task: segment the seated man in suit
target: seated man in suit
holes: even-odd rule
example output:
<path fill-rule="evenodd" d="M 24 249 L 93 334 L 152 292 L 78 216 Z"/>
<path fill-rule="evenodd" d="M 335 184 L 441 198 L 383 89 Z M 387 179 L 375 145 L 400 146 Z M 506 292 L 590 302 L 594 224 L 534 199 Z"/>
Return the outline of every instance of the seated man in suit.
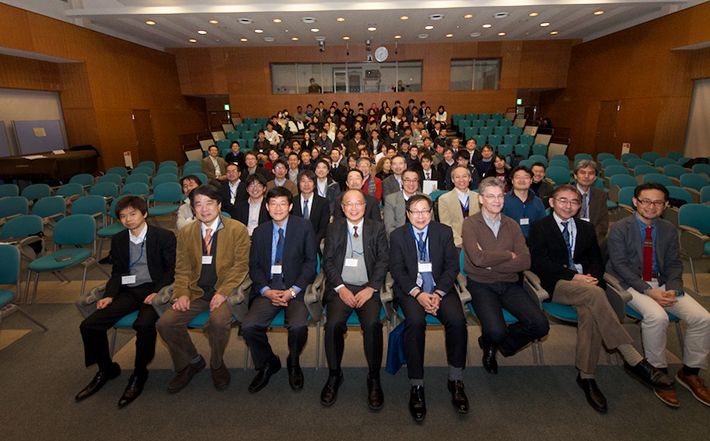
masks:
<path fill-rule="evenodd" d="M 266 182 L 264 178 L 258 174 L 246 176 L 245 184 L 248 195 L 248 199 L 244 201 L 237 203 L 234 210 L 236 215 L 234 219 L 242 223 L 247 227 L 249 237 L 257 226 L 270 220 L 269 214 L 264 202 L 264 198 Z"/>
<path fill-rule="evenodd" d="M 233 218 L 237 217 L 235 208 L 237 204 L 246 200 L 247 200 L 248 196 L 245 183 L 239 179 L 240 173 L 237 163 L 229 163 L 226 168 L 226 172 L 227 180 L 224 185 L 220 186 L 219 189 L 223 200 L 222 210 L 227 213 Z"/>
<path fill-rule="evenodd" d="M 231 144 L 231 151 L 225 156 L 225 160 L 228 164 L 231 163 L 237 164 L 240 171 L 247 167 L 244 160 L 244 153 L 240 151 L 240 145 L 238 141 L 233 141 Z"/>
<path fill-rule="evenodd" d="M 551 194 L 549 202 L 553 212 L 544 218 L 532 223 L 528 240 L 532 261 L 532 269 L 540 277 L 542 285 L 555 303 L 572 306 L 578 314 L 576 354 L 575 366 L 579 371 L 576 382 L 583 390 L 590 406 L 600 413 L 607 412 L 606 399 L 598 387 L 594 377 L 602 343 L 609 349 L 618 349 L 626 361 L 625 366 L 630 372 L 656 389 L 673 389 L 675 385 L 672 379 L 645 360 L 632 345 L 633 340 L 620 323 L 605 294 L 604 266 L 594 227 L 589 222 L 574 218 L 581 206 L 582 197 L 576 187 L 571 185 L 560 185 Z"/>
<path fill-rule="evenodd" d="M 436 190 L 446 190 L 444 179 L 438 170 L 434 169 L 432 156 L 428 153 L 424 153 L 421 158 L 420 162 L 421 162 L 422 169 L 419 173 L 419 183 L 421 188 L 424 189 L 424 181 L 432 181 L 436 183 Z"/>
<path fill-rule="evenodd" d="M 203 159 L 201 163 L 201 169 L 202 171 L 208 179 L 210 184 L 217 185 L 217 186 L 227 179 L 226 172 L 226 166 L 227 164 L 225 160 L 219 156 L 219 150 L 217 146 L 213 145 L 208 148 L 208 156 Z"/>
<path fill-rule="evenodd" d="M 502 214 L 505 195 L 503 182 L 495 178 L 487 178 L 480 183 L 478 199 L 482 210 L 464 220 L 462 232 L 464 253 L 464 270 L 468 279 L 468 289 L 472 296 L 471 303 L 481 324 L 482 334 L 478 341 L 483 351 L 483 365 L 487 372 L 495 375 L 498 371 L 496 356 L 497 350 L 505 357 L 511 356 L 529 343 L 546 335 L 549 330 L 548 320 L 538 306 L 519 284 L 520 273 L 530 268 L 530 255 L 518 222 Z M 502 311 L 503 307 L 519 320 L 507 327 Z"/>
<path fill-rule="evenodd" d="M 266 184 L 266 192 L 275 187 L 283 187 L 290 191 L 294 197 L 298 195 L 298 189 L 296 184 L 288 179 L 287 179 L 286 175 L 288 171 L 288 163 L 282 159 L 278 159 L 274 161 L 273 168 L 274 178 Z"/>
<path fill-rule="evenodd" d="M 187 324 L 204 311 L 211 311 L 203 329 L 208 336 L 211 350 L 211 369 L 214 386 L 219 390 L 225 389 L 230 383 L 230 374 L 222 358 L 229 339 L 232 321 L 232 314 L 226 301 L 231 292 L 243 282 L 248 272 L 249 237 L 243 224 L 221 216 L 221 195 L 217 189 L 207 184 L 193 190 L 190 195 L 191 202 L 199 222 L 193 222 L 180 231 L 177 243 L 175 277 L 173 288 L 172 307 L 161 316 L 157 327 L 170 352 L 176 374 L 168 387 L 168 392 L 173 393 L 180 391 L 189 384 L 192 378 L 206 366 L 205 360 L 197 351 L 188 333 Z"/>
<path fill-rule="evenodd" d="M 380 372 L 383 348 L 382 323 L 380 319 L 381 304 L 379 292 L 384 282 L 388 267 L 389 247 L 383 224 L 365 217 L 365 195 L 358 189 L 350 189 L 343 194 L 342 205 L 346 218 L 334 221 L 328 228 L 322 266 L 326 279 L 323 301 L 327 317 L 325 328 L 325 351 L 330 370 L 328 379 L 321 393 L 321 403 L 325 406 L 331 406 L 336 400 L 338 389 L 343 380 L 341 362 L 344 350 L 344 336 L 347 331 L 347 321 L 353 311 L 357 313 L 363 332 L 363 342 L 369 370 L 367 381 L 369 407 L 376 411 L 382 407 L 384 399 L 380 381 Z"/>
<path fill-rule="evenodd" d="M 325 238 L 327 227 L 330 221 L 330 208 L 327 199 L 315 194 L 316 184 L 317 179 L 315 173 L 310 170 L 300 171 L 298 180 L 300 193 L 297 197 L 293 199 L 293 204 L 292 215 L 310 220 L 313 229 L 315 234 L 314 238 L 319 254 L 321 241 Z"/>
<path fill-rule="evenodd" d="M 406 203 L 408 199 L 417 194 L 423 194 L 417 191 L 419 183 L 417 171 L 412 169 L 408 169 L 403 173 L 402 180 L 403 189 L 401 191 L 388 195 L 385 200 L 384 215 L 384 219 L 385 229 L 388 236 L 397 228 L 405 224 L 408 218 L 406 211 Z"/>
<path fill-rule="evenodd" d="M 177 213 L 176 227 L 179 231 L 185 226 L 195 220 L 195 217 L 188 197 L 181 205 Z M 193 189 L 202 185 L 201 179 L 194 175 L 183 176 L 180 183 L 181 183 L 184 195 L 189 196 L 189 194 Z"/>
<path fill-rule="evenodd" d="M 340 185 L 341 191 L 343 191 L 346 189 L 345 182 L 347 178 L 347 164 L 342 164 L 342 155 L 340 149 L 335 148 L 330 152 L 331 164 L 329 174 L 332 179 Z"/>
<path fill-rule="evenodd" d="M 264 182 L 268 182 L 269 180 L 273 179 L 273 174 L 264 168 L 258 165 L 258 161 L 257 154 L 252 151 L 246 153 L 244 158 L 246 167 L 244 171 L 241 176 L 245 182 L 247 176 L 254 174 L 260 175 L 264 178 Z"/>
<path fill-rule="evenodd" d="M 301 390 L 303 386 L 303 376 L 299 361 L 300 354 L 307 341 L 309 312 L 303 300 L 306 288 L 316 277 L 317 256 L 313 230 L 307 220 L 289 215 L 289 211 L 293 206 L 293 198 L 290 192 L 282 187 L 275 187 L 266 194 L 266 202 L 272 221 L 262 224 L 254 230 L 249 265 L 249 272 L 252 282 L 249 310 L 242 324 L 243 335 L 252 352 L 255 368 L 259 371 L 248 388 L 254 394 L 266 386 L 271 376 L 280 370 L 281 364 L 279 357 L 275 355 L 268 340 L 267 331 L 273 319 L 280 311 L 285 310 L 285 322 L 288 333 L 289 355 L 287 361 L 289 383 L 292 390 Z"/>
<path fill-rule="evenodd" d="M 158 316 L 151 304 L 156 293 L 174 281 L 176 236 L 169 230 L 146 225 L 147 205 L 144 199 L 130 195 L 118 201 L 115 207 L 116 216 L 126 229 L 112 236 L 110 254 L 113 265 L 111 277 L 106 285 L 105 297 L 97 302 L 97 310 L 83 321 L 80 326 L 84 347 L 86 367 L 97 364 L 99 369 L 93 380 L 75 397 L 77 401 L 90 397 L 103 387 L 107 382 L 120 374 L 120 366 L 111 359 L 106 331 L 127 314 L 139 311 L 133 327 L 136 331 L 136 349 L 135 366 L 127 387 L 119 402 L 120 408 L 134 401 L 141 393 L 148 376 L 148 365 L 154 357 L 157 332 L 155 326 Z"/>
<path fill-rule="evenodd" d="M 392 175 L 386 178 L 382 182 L 382 196 L 384 201 L 391 194 L 401 191 L 403 187 L 402 180 L 402 176 L 407 167 L 406 162 L 404 157 L 400 155 L 395 155 L 391 160 Z"/>
<path fill-rule="evenodd" d="M 470 189 L 471 175 L 471 171 L 467 165 L 458 165 L 453 167 L 451 174 L 454 185 L 454 189 L 442 195 L 438 199 L 438 209 L 439 219 L 441 223 L 452 228 L 455 246 L 460 250 L 463 245 L 462 235 L 461 233 L 464 220 L 478 212 L 480 210 L 478 200 Z"/>
<path fill-rule="evenodd" d="M 302 169 L 300 167 L 301 163 L 300 158 L 298 153 L 292 152 L 287 156 L 288 169 L 287 178 L 291 181 L 297 184 L 298 182 L 298 175 Z M 299 141 L 294 141 L 295 144 Z"/>
<path fill-rule="evenodd" d="M 598 171 L 596 162 L 589 160 L 582 160 L 575 165 L 574 170 L 574 177 L 577 189 L 582 194 L 582 203 L 576 218 L 590 222 L 595 228 L 597 240 L 601 242 L 607 235 L 609 226 L 608 209 L 606 204 L 608 197 L 606 191 L 593 187 L 593 183 L 597 179 Z"/>
<path fill-rule="evenodd" d="M 531 186 L 531 190 L 542 200 L 545 209 L 549 208 L 549 197 L 554 188 L 550 182 L 545 179 L 546 171 L 546 166 L 541 162 L 537 162 L 532 165 L 531 170 L 533 173 L 533 178 Z"/>
<path fill-rule="evenodd" d="M 649 363 L 668 374 L 668 363 L 666 357 L 666 337 L 670 313 L 680 318 L 688 325 L 685 336 L 683 351 L 683 365 L 676 375 L 676 380 L 690 391 L 697 400 L 710 407 L 710 393 L 699 376 L 699 369 L 707 369 L 708 355 L 710 351 L 710 314 L 692 297 L 683 291 L 683 266 L 679 253 L 679 243 L 676 228 L 670 223 L 660 217 L 668 204 L 669 192 L 664 185 L 653 183 L 646 183 L 635 188 L 633 201 L 638 213 L 613 224 L 610 231 L 608 242 L 609 259 L 605 269 L 618 279 L 621 284 L 631 295 L 633 299 L 627 304 L 643 316 L 642 327 L 643 348 Z M 670 406 L 678 407 L 680 403 L 674 390 L 654 390 L 657 397 Z"/>
<path fill-rule="evenodd" d="M 529 224 L 546 216 L 545 209 L 542 201 L 530 190 L 533 174 L 526 166 L 518 166 L 511 172 L 512 182 L 512 189 L 505 196 L 505 200 L 502 213 L 518 223 L 524 236 L 527 240 L 529 229 Z"/>
<path fill-rule="evenodd" d="M 378 199 L 363 192 L 366 205 L 365 210 L 365 217 L 374 220 L 378 222 L 382 222 L 382 218 Z M 361 171 L 357 169 L 352 169 L 347 174 L 347 179 L 346 184 L 348 189 L 352 189 L 361 190 L 363 183 L 363 176 Z M 334 220 L 341 219 L 346 216 L 343 209 L 342 210 L 343 193 L 337 198 L 335 203 L 336 207 L 333 216 Z"/>
<path fill-rule="evenodd" d="M 432 222 L 433 202 L 425 195 L 415 195 L 407 200 L 407 214 L 410 224 L 398 228 L 390 235 L 390 271 L 395 283 L 393 287 L 396 301 L 404 314 L 404 338 L 408 372 L 411 385 L 409 407 L 410 413 L 416 421 L 422 421 L 426 413 L 424 390 L 424 351 L 427 313 L 435 316 L 445 327 L 446 354 L 449 367 L 448 388 L 452 395 L 452 403 L 457 412 L 468 413 L 468 401 L 464 388 L 462 372 L 466 362 L 467 340 L 467 323 L 458 294 L 454 286 L 459 270 L 459 256 L 453 242 L 453 235 L 450 228 L 437 222 Z"/>

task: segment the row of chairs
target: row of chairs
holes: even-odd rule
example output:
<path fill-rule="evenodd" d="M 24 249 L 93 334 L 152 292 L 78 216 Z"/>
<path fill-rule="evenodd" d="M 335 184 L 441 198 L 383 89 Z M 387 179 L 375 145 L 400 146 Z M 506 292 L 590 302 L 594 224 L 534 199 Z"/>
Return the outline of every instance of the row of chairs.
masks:
<path fill-rule="evenodd" d="M 495 135 L 504 137 L 509 136 L 512 141 L 511 143 L 517 143 L 517 137 L 522 136 L 522 127 L 459 127 L 459 132 L 463 134 L 466 140 L 476 135 L 490 136 Z M 525 135 L 531 137 L 533 135 Z"/>
<path fill-rule="evenodd" d="M 462 114 L 458 113 L 452 115 L 452 122 L 455 126 L 462 120 L 474 121 L 478 120 L 482 121 L 491 120 L 500 121 L 505 120 L 505 115 L 502 113 L 495 113 L 491 114 L 487 113 L 482 113 L 478 114 L 474 113 Z"/>
<path fill-rule="evenodd" d="M 237 141 L 241 147 L 247 150 L 251 150 L 252 146 L 254 145 L 255 139 L 254 137 L 249 138 L 245 137 L 243 138 L 237 138 L 231 139 L 233 138 L 224 139 L 216 141 L 215 145 L 218 147 L 220 151 L 223 151 L 231 148 L 232 142 Z"/>

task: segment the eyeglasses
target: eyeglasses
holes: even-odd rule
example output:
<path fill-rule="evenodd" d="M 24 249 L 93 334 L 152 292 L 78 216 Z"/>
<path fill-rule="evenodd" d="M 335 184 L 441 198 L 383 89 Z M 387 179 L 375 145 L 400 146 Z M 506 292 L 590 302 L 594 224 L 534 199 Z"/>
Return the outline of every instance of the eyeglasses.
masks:
<path fill-rule="evenodd" d="M 503 200 L 505 196 L 504 194 L 497 195 L 488 194 L 482 196 L 489 201 L 498 200 Z"/>
<path fill-rule="evenodd" d="M 419 210 L 413 211 L 409 210 L 408 212 L 414 216 L 430 215 L 431 214 L 431 210 Z"/>
<path fill-rule="evenodd" d="M 402 178 L 403 182 L 410 182 L 410 183 L 414 182 L 418 182 L 418 179 L 416 178 Z"/>
<path fill-rule="evenodd" d="M 570 205 L 574 207 L 579 207 L 581 204 L 579 200 L 575 199 L 571 200 L 564 198 L 555 198 L 555 199 L 559 204 L 564 205 Z"/>
<path fill-rule="evenodd" d="M 263 187 L 263 184 L 257 182 L 253 182 L 247 187 L 250 188 L 258 188 Z"/>
<path fill-rule="evenodd" d="M 637 200 L 642 206 L 647 207 L 653 204 L 657 207 L 661 207 L 665 205 L 666 201 L 645 199 L 641 200 Z"/>
<path fill-rule="evenodd" d="M 343 203 L 342 205 L 347 208 L 352 207 L 359 207 L 365 205 L 365 202 L 359 201 L 353 201 L 351 202 Z"/>

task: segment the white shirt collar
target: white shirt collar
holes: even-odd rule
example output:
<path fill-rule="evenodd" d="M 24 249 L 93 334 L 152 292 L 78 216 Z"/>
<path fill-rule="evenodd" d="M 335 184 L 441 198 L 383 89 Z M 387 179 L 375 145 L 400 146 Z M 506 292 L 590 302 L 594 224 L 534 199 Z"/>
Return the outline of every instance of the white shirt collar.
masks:
<path fill-rule="evenodd" d="M 230 181 L 229 184 L 230 188 L 233 189 L 237 189 L 240 184 L 240 179 L 238 179 L 233 185 Z"/>
<path fill-rule="evenodd" d="M 212 229 L 212 233 L 213 233 L 218 230 L 217 229 L 221 220 L 219 215 L 217 216 L 215 220 L 209 225 L 207 225 L 203 223 L 201 223 L 201 229 L 203 234 L 205 234 L 207 228 L 211 228 Z"/>
<path fill-rule="evenodd" d="M 354 231 L 352 227 L 357 227 L 358 229 L 358 234 L 361 235 L 363 230 L 364 218 L 363 216 L 363 220 L 362 218 L 359 223 L 355 224 L 351 223 L 351 221 L 347 219 L 347 225 L 349 230 L 352 235 Z"/>
<path fill-rule="evenodd" d="M 558 226 L 561 232 L 564 228 L 562 224 L 564 222 L 568 222 L 568 230 L 571 234 L 573 232 L 571 231 L 576 231 L 576 225 L 573 218 L 571 218 L 566 221 L 565 221 L 561 218 L 555 213 L 553 211 L 553 217 L 558 225 Z"/>
<path fill-rule="evenodd" d="M 138 236 L 133 236 L 132 232 L 129 229 L 129 241 L 135 244 L 142 244 L 145 239 L 148 227 L 147 223 L 144 223 L 144 226 L 141 232 Z"/>

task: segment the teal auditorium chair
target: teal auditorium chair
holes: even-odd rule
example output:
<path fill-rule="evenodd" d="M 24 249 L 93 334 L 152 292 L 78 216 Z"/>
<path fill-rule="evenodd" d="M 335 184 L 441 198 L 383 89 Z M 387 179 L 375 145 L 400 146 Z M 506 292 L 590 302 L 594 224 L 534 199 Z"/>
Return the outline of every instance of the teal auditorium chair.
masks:
<path fill-rule="evenodd" d="M 502 137 L 507 136 L 507 133 L 508 131 L 506 127 L 497 126 L 499 127 L 494 127 L 494 134 Z"/>
<path fill-rule="evenodd" d="M 150 193 L 149 186 L 145 183 L 137 182 L 133 182 L 135 183 L 130 183 L 125 185 L 121 190 L 119 194 L 122 195 L 143 196 L 147 199 Z"/>
<path fill-rule="evenodd" d="M 40 255 L 44 254 L 45 243 L 41 235 L 43 228 L 42 218 L 36 215 L 24 215 L 9 220 L 0 232 L 0 240 L 3 240 L 7 245 L 11 245 L 15 247 L 20 251 L 21 257 L 30 262 L 34 260 Z"/>
<path fill-rule="evenodd" d="M 101 226 L 105 222 L 107 210 L 107 205 L 106 201 L 102 196 L 96 195 L 89 195 L 77 199 L 72 206 L 71 215 L 84 214 L 89 215 L 97 222 L 96 226 Z"/>
<path fill-rule="evenodd" d="M 691 169 L 693 173 L 698 174 L 702 174 L 709 178 L 710 178 L 710 164 L 695 164 Z"/>
<path fill-rule="evenodd" d="M 28 208 L 29 204 L 27 198 L 20 196 L 10 196 L 0 199 L 0 228 L 11 218 L 28 214 Z"/>
<path fill-rule="evenodd" d="M 167 166 L 160 168 L 155 176 L 159 176 L 163 174 L 170 174 L 179 175 L 179 172 L 177 166 Z"/>
<path fill-rule="evenodd" d="M 557 166 L 549 166 L 546 171 L 546 178 L 551 180 L 557 185 L 561 185 L 570 183 L 570 172 L 568 168 Z"/>
<path fill-rule="evenodd" d="M 615 158 L 610 158 L 603 160 L 601 164 L 602 170 L 606 169 L 607 167 L 614 166 L 624 166 L 623 162 Z"/>
<path fill-rule="evenodd" d="M 648 162 L 640 158 L 632 158 L 627 161 L 626 160 L 626 165 L 629 169 L 633 169 L 638 166 L 640 165 L 644 165 L 648 166 L 649 164 Z"/>
<path fill-rule="evenodd" d="M 634 176 L 638 178 L 645 175 L 650 174 L 660 174 L 660 171 L 656 168 L 650 165 L 646 164 L 640 164 L 642 165 L 638 165 L 633 168 L 633 172 Z"/>
<path fill-rule="evenodd" d="M 667 187 L 671 187 L 672 183 L 670 179 L 666 176 L 659 173 L 655 174 L 649 174 L 643 175 L 642 183 L 658 183 Z"/>
<path fill-rule="evenodd" d="M 520 155 L 526 158 L 526 159 L 529 157 L 530 153 L 531 146 L 527 144 L 517 144 L 514 149 L 516 154 Z"/>
<path fill-rule="evenodd" d="M 518 142 L 518 135 L 509 134 L 504 136 L 504 144 L 508 144 L 509 145 L 514 146 L 519 143 Z"/>
<path fill-rule="evenodd" d="M 633 153 L 626 153 L 621 156 L 621 158 L 622 162 L 626 163 L 631 159 L 635 158 L 639 158 L 639 156 L 637 154 Z"/>
<path fill-rule="evenodd" d="M 159 170 L 165 167 L 177 167 L 177 162 L 173 160 L 168 160 L 166 161 L 162 161 L 160 164 L 158 168 Z"/>
<path fill-rule="evenodd" d="M 692 173 L 688 173 L 680 176 L 680 186 L 688 190 L 692 197 L 694 203 L 700 203 L 700 190 L 704 187 L 710 184 L 707 177 L 704 175 Z"/>
<path fill-rule="evenodd" d="M 178 179 L 177 174 L 165 173 L 166 174 L 157 175 L 154 179 L 153 177 L 152 188 L 153 190 L 159 185 L 166 182 L 170 182 L 177 183 Z"/>
<path fill-rule="evenodd" d="M 554 154 L 550 159 L 550 161 L 556 160 L 563 161 L 567 163 L 567 168 L 569 168 L 569 163 L 570 161 L 568 156 L 564 154 Z"/>
<path fill-rule="evenodd" d="M 653 164 L 657 159 L 661 158 L 661 155 L 655 152 L 646 152 L 641 155 L 642 159 L 647 161 L 648 163 Z"/>
<path fill-rule="evenodd" d="M 46 272 L 58 273 L 63 270 L 78 265 L 83 265 L 83 274 L 80 294 L 84 293 L 86 281 L 86 274 L 89 267 L 98 263 L 94 257 L 96 250 L 96 226 L 92 216 L 84 214 L 76 214 L 61 219 L 55 227 L 53 237 L 54 249 L 52 253 L 38 258 L 30 263 L 25 291 L 25 303 L 28 299 L 29 287 L 32 273 L 35 273 L 34 289 L 32 298 L 35 302 L 40 272 Z M 98 264 L 98 268 L 108 276 L 104 269 Z M 64 246 L 72 248 L 59 249 Z M 84 248 L 89 245 L 93 248 Z M 62 275 L 65 280 L 70 280 Z"/>
<path fill-rule="evenodd" d="M 664 166 L 673 164 L 677 164 L 678 163 L 674 160 L 670 158 L 660 158 L 653 162 L 654 167 L 655 167 L 660 170 L 661 172 Z"/>
<path fill-rule="evenodd" d="M 40 183 L 27 186 L 22 191 L 20 195 L 26 198 L 30 203 L 31 206 L 33 202 L 45 197 L 51 196 L 51 189 L 49 185 Z"/>
<path fill-rule="evenodd" d="M 629 175 L 620 174 L 612 175 L 609 181 L 609 199 L 617 204 L 619 201 L 619 193 L 621 189 L 629 187 L 634 188 L 638 185 L 638 181 L 633 177 Z"/>
<path fill-rule="evenodd" d="M 200 173 L 203 171 L 202 170 L 201 166 L 197 166 L 191 165 L 189 166 L 184 168 L 182 176 L 186 176 L 191 175 L 196 173 Z"/>
<path fill-rule="evenodd" d="M 148 211 L 149 216 L 155 217 L 169 214 L 173 214 L 177 211 L 182 200 L 182 187 L 177 182 L 169 182 L 158 185 L 155 189 L 153 195 L 153 200 L 154 204 L 160 203 L 165 205 L 155 205 L 149 208 Z"/>
<path fill-rule="evenodd" d="M 1 185 L 0 186 L 0 198 L 2 198 L 10 196 L 19 196 L 19 188 L 17 185 L 13 184 L 3 184 Z"/>
<path fill-rule="evenodd" d="M 582 160 L 588 160 L 593 161 L 594 159 L 591 154 L 585 153 L 578 153 L 577 155 L 576 153 L 574 160 L 575 164 L 581 161 Z"/>
<path fill-rule="evenodd" d="M 509 155 L 513 153 L 513 145 L 501 144 L 497 146 L 497 153 L 507 158 Z"/>
<path fill-rule="evenodd" d="M 500 146 L 502 142 L 502 137 L 499 135 L 489 135 L 487 138 L 488 144 L 489 144 L 495 148 L 496 147 Z"/>
<path fill-rule="evenodd" d="M 682 166 L 677 164 L 670 164 L 663 167 L 663 174 L 670 178 L 674 185 L 680 186 L 680 177 L 688 172 L 688 170 Z"/>
<path fill-rule="evenodd" d="M 154 171 L 155 171 L 156 165 L 154 161 L 141 161 L 136 167 L 136 168 L 145 167 L 149 168 Z"/>
<path fill-rule="evenodd" d="M 633 205 L 633 201 L 635 186 L 628 186 L 620 189 L 618 195 L 619 219 L 620 220 L 626 217 L 635 213 L 635 209 Z"/>
<path fill-rule="evenodd" d="M 116 166 L 118 167 L 113 167 L 107 170 L 105 174 L 115 174 L 121 176 L 122 180 L 123 179 L 127 178 L 128 172 L 126 168 L 121 166 Z"/>
<path fill-rule="evenodd" d="M 118 187 L 120 187 L 123 183 L 121 176 L 114 174 L 108 174 L 106 175 L 100 176 L 97 180 L 97 181 L 96 185 L 104 183 L 111 183 L 117 186 Z"/>
<path fill-rule="evenodd" d="M 50 196 L 39 200 L 33 207 L 32 214 L 38 216 L 42 219 L 43 225 L 52 225 L 66 215 L 66 202 L 64 198 L 60 196 Z"/>
<path fill-rule="evenodd" d="M 569 160 L 551 159 L 547 167 L 560 167 L 565 168 L 568 172 L 569 174 L 570 170 Z"/>
<path fill-rule="evenodd" d="M 604 160 L 609 159 L 616 159 L 616 158 L 613 154 L 604 152 L 605 153 L 599 153 L 597 156 L 596 162 L 603 163 Z"/>
<path fill-rule="evenodd" d="M 81 184 L 77 183 L 69 183 L 58 187 L 55 192 L 55 195 L 63 197 L 68 202 L 72 202 L 79 197 L 84 196 L 84 188 Z"/>
<path fill-rule="evenodd" d="M 548 164 L 548 161 L 545 155 L 533 154 L 528 157 L 528 159 L 534 163 L 535 162 L 539 162 L 543 163 L 547 168 Z"/>
<path fill-rule="evenodd" d="M 521 127 L 516 127 L 512 126 L 508 128 L 508 130 L 510 135 L 515 135 L 519 137 L 523 134 L 523 128 Z M 520 141 L 521 143 L 523 142 L 521 141 Z"/>
<path fill-rule="evenodd" d="M 532 151 L 533 155 L 547 156 L 547 145 L 543 144 L 533 144 L 532 147 Z"/>
<path fill-rule="evenodd" d="M 676 163 L 682 158 L 684 157 L 682 153 L 676 152 L 668 152 L 665 157 L 673 160 L 677 162 Z"/>
<path fill-rule="evenodd" d="M 681 230 L 681 245 L 682 249 L 689 257 L 695 292 L 699 292 L 694 264 L 694 260 L 706 256 L 710 256 L 710 221 L 710 206 L 702 204 L 687 204 L 680 207 L 679 214 L 679 226 Z"/>
<path fill-rule="evenodd" d="M 527 134 L 524 134 L 520 135 L 520 142 L 521 144 L 525 144 L 532 145 L 534 142 L 534 136 L 532 135 Z"/>
<path fill-rule="evenodd" d="M 669 198 L 681 201 L 686 204 L 692 204 L 693 202 L 690 193 L 685 189 L 675 186 L 667 186 L 669 193 Z M 670 204 L 664 211 L 662 217 L 670 222 L 678 229 L 680 228 L 679 219 L 679 208 Z M 658 175 L 650 175 L 654 177 Z"/>
<path fill-rule="evenodd" d="M 112 183 L 108 182 L 100 182 L 93 186 L 89 191 L 89 195 L 94 195 L 103 197 L 109 204 L 114 198 L 118 196 L 119 188 L 118 186 Z"/>
<path fill-rule="evenodd" d="M 148 176 L 152 176 L 154 173 L 154 169 L 147 166 L 143 166 L 141 167 L 137 167 L 131 171 L 131 172 L 129 176 L 133 174 L 143 174 Z"/>
<path fill-rule="evenodd" d="M 93 185 L 94 181 L 94 177 L 90 174 L 79 174 L 71 177 L 69 181 L 70 184 L 77 183 L 81 185 L 86 189 Z"/>
<path fill-rule="evenodd" d="M 624 166 L 611 165 L 611 166 L 604 168 L 604 182 L 608 188 L 609 186 L 611 177 L 618 175 L 624 175 L 631 176 L 629 169 Z"/>
<path fill-rule="evenodd" d="M 137 174 L 133 173 L 127 177 L 125 181 L 125 185 L 128 185 L 134 183 L 142 183 L 149 186 L 151 182 L 151 176 L 149 176 L 145 174 Z"/>
<path fill-rule="evenodd" d="M 700 194 L 700 199 L 701 197 L 700 203 L 708 205 L 709 203 L 710 205 L 710 185 L 709 185 L 702 188 Z"/>
<path fill-rule="evenodd" d="M 0 261 L 2 264 L 0 267 L 0 285 L 15 285 L 15 289 L 0 289 L 0 322 L 15 312 L 19 312 L 23 315 L 46 331 L 49 329 L 46 326 L 26 312 L 15 303 L 19 301 L 21 293 L 20 270 L 20 254 L 17 248 L 13 246 L 0 246 Z"/>
<path fill-rule="evenodd" d="M 199 160 L 188 160 L 183 166 L 184 167 L 194 166 L 193 165 L 199 166 L 201 165 L 201 161 Z"/>

